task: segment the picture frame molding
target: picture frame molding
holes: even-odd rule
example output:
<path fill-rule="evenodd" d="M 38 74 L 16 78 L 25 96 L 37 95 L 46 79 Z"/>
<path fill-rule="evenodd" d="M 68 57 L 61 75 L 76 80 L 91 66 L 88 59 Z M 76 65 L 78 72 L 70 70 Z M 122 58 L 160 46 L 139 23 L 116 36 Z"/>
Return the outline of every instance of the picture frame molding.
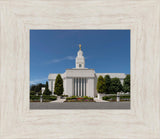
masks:
<path fill-rule="evenodd" d="M 34 1 L 29 0 L 27 1 L 23 0 L 21 1 L 15 0 L 11 2 L 8 0 L 0 2 L 0 86 L 1 90 L 0 101 L 0 137 L 4 138 L 31 138 L 35 139 L 40 138 L 145 138 L 160 138 L 160 77 L 160 54 L 160 43 L 159 39 L 160 35 L 160 2 L 157 0 L 143 0 L 139 1 L 129 0 L 119 0 L 115 1 L 109 0 L 94 1 L 86 0 L 66 1 L 50 0 L 44 1 L 40 0 Z M 29 105 L 30 63 L 30 37 L 29 33 L 30 29 L 131 29 L 131 47 L 130 51 L 131 67 L 131 110 L 46 110 L 30 110 Z"/>

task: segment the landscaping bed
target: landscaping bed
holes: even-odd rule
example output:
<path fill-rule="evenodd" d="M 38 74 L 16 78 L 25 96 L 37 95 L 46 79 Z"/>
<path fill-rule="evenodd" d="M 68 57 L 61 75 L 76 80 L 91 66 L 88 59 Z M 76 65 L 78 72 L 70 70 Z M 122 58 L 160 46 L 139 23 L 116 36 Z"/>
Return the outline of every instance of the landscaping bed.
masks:
<path fill-rule="evenodd" d="M 52 101 L 57 100 L 57 96 L 43 95 L 42 98 L 42 102 L 48 102 Z M 30 102 L 40 102 L 40 96 L 32 95 L 30 95 Z"/>
<path fill-rule="evenodd" d="M 111 95 L 110 95 L 102 97 L 102 99 L 108 101 L 112 102 L 116 102 L 117 100 L 117 95 L 115 94 Z M 130 101 L 130 95 L 128 94 L 122 94 L 124 95 L 120 95 L 120 101 Z"/>
<path fill-rule="evenodd" d="M 95 102 L 93 98 L 91 97 L 86 97 L 88 96 L 81 97 L 74 96 L 70 97 L 67 97 L 65 101 L 63 102 Z"/>
<path fill-rule="evenodd" d="M 30 95 L 30 102 L 40 102 L 40 96 L 32 95 Z"/>
<path fill-rule="evenodd" d="M 61 98 L 61 99 L 65 99 L 69 96 L 67 95 L 63 95 L 62 93 Z"/>
<path fill-rule="evenodd" d="M 57 100 L 57 96 L 53 96 L 43 95 L 42 98 L 42 102 L 48 102 L 52 101 Z"/>
<path fill-rule="evenodd" d="M 40 102 L 40 100 L 30 100 L 30 102 Z"/>

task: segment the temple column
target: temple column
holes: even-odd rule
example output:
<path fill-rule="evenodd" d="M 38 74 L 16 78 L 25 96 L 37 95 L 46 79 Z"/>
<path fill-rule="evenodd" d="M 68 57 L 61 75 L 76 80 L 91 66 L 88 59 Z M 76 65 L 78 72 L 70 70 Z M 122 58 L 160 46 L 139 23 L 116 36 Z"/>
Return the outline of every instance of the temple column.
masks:
<path fill-rule="evenodd" d="M 83 78 L 83 94 L 85 97 L 85 78 Z"/>
<path fill-rule="evenodd" d="M 73 94 L 71 95 L 75 95 L 75 78 L 73 78 Z"/>
<path fill-rule="evenodd" d="M 85 97 L 86 95 L 86 77 L 85 79 Z"/>
<path fill-rule="evenodd" d="M 74 97 L 76 94 L 76 78 L 74 78 Z"/>
<path fill-rule="evenodd" d="M 83 77 L 82 80 L 82 96 L 84 96 L 83 89 Z"/>
<path fill-rule="evenodd" d="M 81 97 L 82 95 L 82 77 L 81 79 Z"/>
<path fill-rule="evenodd" d="M 80 85 L 81 81 L 81 78 L 79 78 L 79 96 L 81 96 L 81 89 L 80 91 L 81 87 L 81 83 Z"/>
<path fill-rule="evenodd" d="M 85 79 L 87 78 L 84 78 L 84 96 L 86 96 L 85 91 Z"/>
<path fill-rule="evenodd" d="M 78 77 L 77 79 L 77 97 L 78 95 Z"/>
<path fill-rule="evenodd" d="M 78 97 L 79 95 L 79 78 L 77 78 L 78 80 Z"/>

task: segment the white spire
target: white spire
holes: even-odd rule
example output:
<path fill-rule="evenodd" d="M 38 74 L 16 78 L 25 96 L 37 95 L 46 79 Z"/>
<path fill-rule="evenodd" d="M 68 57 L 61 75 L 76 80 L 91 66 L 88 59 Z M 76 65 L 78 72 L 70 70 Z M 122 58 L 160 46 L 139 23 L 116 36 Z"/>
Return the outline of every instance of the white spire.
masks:
<path fill-rule="evenodd" d="M 81 49 L 81 44 L 79 44 L 79 50 L 77 54 L 76 61 L 76 68 L 85 68 L 85 59 L 83 55 L 83 53 Z"/>

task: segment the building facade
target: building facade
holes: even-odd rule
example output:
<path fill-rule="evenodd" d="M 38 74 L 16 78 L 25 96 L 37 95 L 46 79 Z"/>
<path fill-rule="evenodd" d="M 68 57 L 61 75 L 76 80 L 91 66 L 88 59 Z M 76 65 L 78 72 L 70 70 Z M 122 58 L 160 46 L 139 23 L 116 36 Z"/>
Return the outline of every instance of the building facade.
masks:
<path fill-rule="evenodd" d="M 70 96 L 86 96 L 95 97 L 97 94 L 96 86 L 97 84 L 97 80 L 100 75 L 104 77 L 106 75 L 110 75 L 111 78 L 115 78 L 116 77 L 120 79 L 121 83 L 123 83 L 123 81 L 126 76 L 126 74 L 122 73 L 95 73 L 95 71 L 96 70 L 92 69 L 85 68 L 85 59 L 83 55 L 83 51 L 81 49 L 81 45 L 79 45 L 79 49 L 80 48 L 77 54 L 77 56 L 75 62 L 75 68 L 71 69 L 66 69 L 66 71 L 65 72 L 61 74 L 61 76 L 63 80 L 64 92 L 63 94 Z M 58 74 L 51 73 L 48 77 L 49 85 L 49 89 L 52 93 L 54 96 L 54 88 L 56 77 Z"/>

